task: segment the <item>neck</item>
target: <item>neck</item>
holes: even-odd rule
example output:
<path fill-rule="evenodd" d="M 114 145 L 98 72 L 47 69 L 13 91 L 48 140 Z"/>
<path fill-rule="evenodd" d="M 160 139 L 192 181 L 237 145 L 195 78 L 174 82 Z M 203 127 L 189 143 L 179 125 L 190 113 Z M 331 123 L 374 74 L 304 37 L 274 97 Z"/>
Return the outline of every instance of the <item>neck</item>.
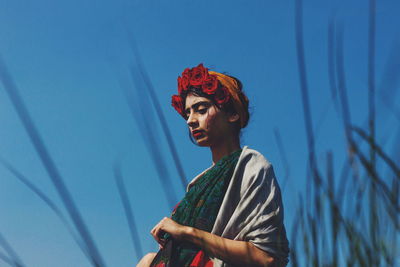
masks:
<path fill-rule="evenodd" d="M 210 149 L 212 153 L 212 159 L 214 164 L 220 160 L 223 157 L 230 154 L 235 151 L 239 149 L 240 149 L 240 141 L 238 137 L 234 137 L 232 138 L 228 138 L 224 140 L 221 140 L 218 144 L 211 147 L 210 148 Z"/>

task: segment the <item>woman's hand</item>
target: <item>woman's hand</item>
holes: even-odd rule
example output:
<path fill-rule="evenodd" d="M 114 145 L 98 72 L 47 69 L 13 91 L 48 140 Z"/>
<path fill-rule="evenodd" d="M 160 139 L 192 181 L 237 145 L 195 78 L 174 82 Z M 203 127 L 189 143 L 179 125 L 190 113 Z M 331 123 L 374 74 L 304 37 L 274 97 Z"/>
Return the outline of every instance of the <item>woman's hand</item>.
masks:
<path fill-rule="evenodd" d="M 166 239 L 163 239 L 163 235 L 166 233 L 170 234 L 173 238 L 177 240 L 181 240 L 185 231 L 187 227 L 181 225 L 177 223 L 171 219 L 166 217 L 164 217 L 151 231 L 151 233 L 155 240 L 160 244 L 160 245 L 162 249 L 165 244 Z"/>

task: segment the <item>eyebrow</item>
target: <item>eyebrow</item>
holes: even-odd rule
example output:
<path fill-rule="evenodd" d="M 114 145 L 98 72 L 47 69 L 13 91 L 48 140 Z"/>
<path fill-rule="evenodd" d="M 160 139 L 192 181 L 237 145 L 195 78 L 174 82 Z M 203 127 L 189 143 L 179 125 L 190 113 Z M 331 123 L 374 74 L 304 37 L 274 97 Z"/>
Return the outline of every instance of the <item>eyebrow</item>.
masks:
<path fill-rule="evenodd" d="M 200 106 L 203 105 L 207 106 L 211 103 L 207 101 L 200 101 L 196 103 L 192 105 L 192 106 L 185 109 L 185 113 L 187 113 L 190 109 L 191 108 L 196 109 Z"/>

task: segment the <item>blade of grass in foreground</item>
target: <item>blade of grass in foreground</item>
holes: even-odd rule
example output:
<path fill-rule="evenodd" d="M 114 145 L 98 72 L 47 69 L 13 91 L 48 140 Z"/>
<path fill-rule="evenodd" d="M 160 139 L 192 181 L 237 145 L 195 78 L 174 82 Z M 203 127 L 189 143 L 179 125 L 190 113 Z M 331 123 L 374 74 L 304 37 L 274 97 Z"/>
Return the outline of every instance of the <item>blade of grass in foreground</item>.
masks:
<path fill-rule="evenodd" d="M 90 258 L 87 252 L 85 247 L 68 222 L 66 218 L 61 211 L 53 201 L 43 192 L 32 183 L 21 173 L 9 163 L 0 156 L 0 161 L 6 169 L 10 172 L 20 181 L 25 185 L 48 205 L 53 212 L 54 212 L 64 225 L 82 251 L 89 260 Z"/>
<path fill-rule="evenodd" d="M 12 262 L 12 266 L 19 267 L 24 267 L 25 265 L 15 251 L 7 241 L 1 233 L 0 234 L 0 246 L 4 248 L 4 250 L 8 253 L 9 257 L 4 259 L 9 260 Z"/>
<path fill-rule="evenodd" d="M 392 196 L 391 191 L 382 178 L 381 178 L 372 164 L 367 158 L 360 150 L 357 146 L 353 144 L 354 151 L 357 156 L 367 172 L 368 176 L 371 180 L 371 182 L 375 185 L 383 192 L 384 196 L 388 198 L 392 203 L 393 207 L 396 208 L 397 212 L 400 212 L 400 207 L 396 205 L 397 201 L 397 196 Z"/>
<path fill-rule="evenodd" d="M 375 74 L 375 31 L 376 25 L 375 20 L 376 4 L 375 0 L 369 0 L 369 4 L 368 43 L 368 112 L 369 110 L 368 118 L 368 122 L 371 140 L 374 141 L 376 137 L 375 120 Z M 379 226 L 378 213 L 378 208 L 376 187 L 376 183 L 371 183 L 370 188 L 369 194 L 370 210 L 370 234 L 374 250 L 379 250 L 378 238 L 379 240 L 378 233 Z M 374 171 L 376 168 L 376 151 L 374 146 L 369 146 L 369 154 L 371 167 Z M 374 259 L 375 263 L 378 264 L 378 260 Z"/>
<path fill-rule="evenodd" d="M 375 31 L 376 25 L 375 20 L 376 4 L 375 0 L 369 0 L 369 16 L 368 49 L 368 95 L 369 125 L 370 135 L 372 140 L 375 140 L 375 35 L 376 29 Z M 371 145 L 370 150 L 370 159 L 375 169 L 375 149 Z"/>
<path fill-rule="evenodd" d="M 290 260 L 293 267 L 298 267 L 299 265 L 297 254 L 298 249 L 297 248 L 297 244 L 298 236 L 300 233 L 299 228 L 299 224 L 298 220 L 294 220 L 294 222 L 292 225 L 292 229 L 291 233 L 292 233 L 290 238 L 291 242 L 290 253 Z M 302 207 L 298 206 L 298 208 L 295 214 L 294 218 L 298 218 L 300 217 L 299 214 L 301 211 Z"/>
<path fill-rule="evenodd" d="M 7 264 L 11 266 L 15 266 L 14 265 L 13 261 L 9 259 L 6 255 L 1 252 L 0 253 L 0 259 Z"/>
<path fill-rule="evenodd" d="M 303 24 L 302 20 L 303 14 L 302 0 L 295 0 L 295 25 L 297 58 L 299 75 L 300 83 L 300 87 L 302 99 L 304 119 L 307 137 L 307 141 L 308 145 L 311 168 L 312 170 L 315 162 L 314 141 L 314 136 L 312 128 L 312 119 L 309 101 L 308 84 L 306 70 L 305 57 L 303 35 Z"/>
<path fill-rule="evenodd" d="M 158 117 L 165 135 L 170 150 L 177 170 L 180 178 L 183 189 L 186 190 L 187 183 L 185 174 L 174 142 L 166 119 L 162 110 L 156 94 L 154 87 L 148 74 L 145 67 L 138 49 L 136 41 L 131 33 L 130 35 L 130 39 L 132 47 L 136 60 L 137 67 L 139 71 L 144 82 L 145 88 L 146 88 L 152 102 L 154 108 Z"/>
<path fill-rule="evenodd" d="M 281 136 L 278 129 L 276 127 L 274 130 L 274 133 L 279 152 L 283 165 L 285 172 L 284 178 L 282 184 L 282 192 L 286 191 L 285 190 L 286 185 L 290 176 L 290 168 L 286 155 L 281 138 Z"/>
<path fill-rule="evenodd" d="M 385 64 L 379 88 L 377 91 L 379 94 L 380 99 L 384 105 L 397 119 L 400 123 L 400 111 L 395 104 L 400 85 L 400 75 L 397 74 L 400 73 L 400 44 L 397 40 L 393 45 L 389 53 L 389 56 Z"/>
<path fill-rule="evenodd" d="M 337 92 L 336 74 L 335 65 L 335 44 L 334 40 L 335 36 L 335 18 L 331 17 L 329 21 L 328 28 L 328 41 L 327 39 L 328 47 L 328 72 L 329 82 L 331 93 L 331 99 L 333 102 L 336 110 L 338 111 Z"/>
<path fill-rule="evenodd" d="M 351 140 L 353 140 L 352 135 L 350 130 L 351 120 L 347 94 L 346 78 L 346 74 L 344 66 L 343 43 L 343 28 L 342 24 L 337 25 L 336 38 L 336 62 L 337 62 L 336 66 L 337 70 L 338 88 L 339 96 L 341 104 L 341 117 L 342 117 L 347 141 L 350 143 Z M 351 153 L 351 146 L 350 151 Z"/>
<path fill-rule="evenodd" d="M 295 33 L 297 58 L 300 88 L 302 98 L 304 122 L 306 131 L 308 150 L 309 157 L 308 158 L 308 162 L 311 173 L 312 180 L 311 182 L 308 178 L 306 183 L 310 185 L 310 192 L 306 195 L 310 197 L 313 195 L 314 197 L 313 203 L 320 203 L 319 196 L 321 181 L 315 156 L 315 140 L 309 96 L 305 56 L 303 32 L 303 7 L 302 0 L 295 0 Z M 313 253 L 310 253 L 310 257 L 313 257 L 313 262 L 314 266 L 319 266 L 320 262 L 319 253 L 319 244 L 315 234 L 314 233 L 315 229 L 311 229 L 312 246 Z M 315 210 L 317 217 L 315 218 L 320 218 L 320 213 L 321 209 L 320 207 Z M 311 204 L 308 199 L 307 200 L 307 204 Z M 310 220 L 313 224 L 316 221 Z M 311 191 L 314 189 L 314 195 Z M 315 188 L 313 188 L 314 184 Z M 310 217 L 314 219 L 314 217 Z"/>
<path fill-rule="evenodd" d="M 326 174 L 328 182 L 327 183 L 328 208 L 327 210 L 330 216 L 331 250 L 331 255 L 332 267 L 338 266 L 338 243 L 339 223 L 339 219 L 335 209 L 333 203 L 336 203 L 336 195 L 334 177 L 333 154 L 329 151 L 327 154 L 327 164 L 326 168 L 327 172 Z"/>
<path fill-rule="evenodd" d="M 356 183 L 355 188 L 357 191 L 356 197 L 357 197 L 356 205 L 359 205 L 355 211 L 349 211 L 354 215 L 362 211 L 360 207 L 362 203 L 360 200 L 364 197 L 365 191 L 364 189 L 365 185 L 358 184 L 362 181 L 359 168 L 355 156 L 354 147 L 357 143 L 353 136 L 351 129 L 352 122 L 351 121 L 351 116 L 348 99 L 347 92 L 347 87 L 346 74 L 344 62 L 344 45 L 343 36 L 344 30 L 343 26 L 341 22 L 338 22 L 336 29 L 336 70 L 338 82 L 337 81 L 338 87 L 337 87 L 339 95 L 341 111 L 341 117 L 345 134 L 347 144 L 348 160 L 350 169 L 351 168 L 353 177 L 352 181 Z M 347 209 L 350 208 L 350 205 L 342 205 L 344 203 L 342 197 L 341 206 L 345 209 L 344 214 L 348 214 Z M 357 216 L 356 219 L 361 219 L 361 216 Z M 367 181 L 364 181 L 365 184 Z"/>
<path fill-rule="evenodd" d="M 126 189 L 121 172 L 119 165 L 115 164 L 114 167 L 114 175 L 115 181 L 117 185 L 118 190 L 124 209 L 125 214 L 128 224 L 131 235 L 131 237 L 134 247 L 136 255 L 138 261 L 138 263 L 143 255 L 143 252 L 139 238 L 139 236 L 133 214 L 131 205 L 127 194 Z"/>
<path fill-rule="evenodd" d="M 358 134 L 360 136 L 366 141 L 370 144 L 368 145 L 373 147 L 373 148 L 377 153 L 388 165 L 392 170 L 394 172 L 397 179 L 400 179 L 400 168 L 383 150 L 380 146 L 375 143 L 374 139 L 367 135 L 367 133 L 360 128 L 356 127 L 352 127 L 352 130 Z"/>
<path fill-rule="evenodd" d="M 177 202 L 177 198 L 173 189 L 167 166 L 163 157 L 162 156 L 162 151 L 159 144 L 159 140 L 155 135 L 150 123 L 152 120 L 153 112 L 149 107 L 149 103 L 148 96 L 142 89 L 141 79 L 137 77 L 138 72 L 133 69 L 131 71 L 132 78 L 135 82 L 134 83 L 138 88 L 133 90 L 127 86 L 123 86 L 124 92 L 132 115 L 145 142 L 144 142 L 155 166 L 159 180 L 162 184 L 162 188 L 165 193 L 166 198 L 168 202 L 169 208 L 171 208 L 175 206 Z M 134 99 L 140 99 L 137 101 Z"/>
<path fill-rule="evenodd" d="M 0 59 L 0 79 L 27 133 L 48 174 L 73 222 L 82 239 L 86 246 L 91 259 L 92 265 L 100 267 L 105 266 L 104 262 L 82 217 L 72 197 L 65 184 L 63 179 L 47 149 L 38 131 L 36 126 L 31 118 L 29 113 L 19 94 L 17 87 L 1 58 Z"/>
<path fill-rule="evenodd" d="M 307 81 L 305 61 L 303 37 L 302 10 L 302 0 L 295 0 L 295 20 L 294 18 L 295 25 L 295 34 L 297 58 L 299 79 L 303 106 L 303 114 L 305 125 L 307 139 L 308 149 L 308 162 L 311 166 L 314 163 L 314 140 L 312 132 L 312 125 L 310 119 L 309 113 L 310 113 L 308 102 L 307 87 Z M 312 183 L 311 179 L 306 179 L 306 188 L 311 191 L 313 183 Z M 311 205 L 311 201 L 310 198 L 311 194 L 307 194 L 305 200 L 308 205 Z M 313 169 L 313 167 L 307 166 L 308 170 Z"/>

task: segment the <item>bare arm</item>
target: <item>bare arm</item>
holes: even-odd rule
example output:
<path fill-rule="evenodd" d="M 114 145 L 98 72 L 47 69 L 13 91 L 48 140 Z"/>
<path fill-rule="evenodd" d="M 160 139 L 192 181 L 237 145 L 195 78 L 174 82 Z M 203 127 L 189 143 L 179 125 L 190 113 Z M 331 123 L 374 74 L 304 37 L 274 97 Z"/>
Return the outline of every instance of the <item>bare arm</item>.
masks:
<path fill-rule="evenodd" d="M 258 248 L 249 242 L 233 240 L 228 239 L 191 227 L 183 226 L 178 224 L 169 218 L 165 218 L 150 231 L 153 236 L 162 247 L 166 241 L 160 238 L 160 233 L 165 232 L 169 233 L 172 237 L 176 239 L 190 242 L 200 247 L 209 254 L 226 262 L 239 265 L 254 266 L 277 266 L 274 258 L 269 255 L 264 251 Z"/>

